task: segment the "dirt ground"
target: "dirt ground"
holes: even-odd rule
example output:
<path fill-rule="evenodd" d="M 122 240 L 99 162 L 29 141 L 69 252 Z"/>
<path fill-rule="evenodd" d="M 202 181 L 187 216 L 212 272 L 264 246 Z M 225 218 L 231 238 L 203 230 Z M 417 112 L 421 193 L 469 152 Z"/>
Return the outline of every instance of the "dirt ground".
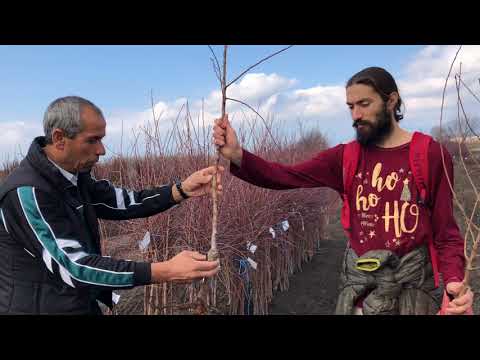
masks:
<path fill-rule="evenodd" d="M 294 273 L 290 279 L 290 288 L 284 292 L 277 292 L 274 297 L 269 310 L 270 314 L 275 315 L 330 315 L 334 313 L 338 291 L 338 287 L 339 273 L 344 251 L 346 246 L 346 240 L 339 222 L 335 222 L 327 228 L 328 239 L 319 241 L 319 246 L 316 254 L 311 261 L 302 266 L 302 271 Z M 472 289 L 475 295 L 474 298 L 473 310 L 476 315 L 480 314 L 480 270 L 472 271 L 471 283 Z"/>
<path fill-rule="evenodd" d="M 309 314 L 316 315 L 330 315 L 334 313 L 338 291 L 338 282 L 340 274 L 340 268 L 347 242 L 344 232 L 339 220 L 341 207 L 339 205 L 335 213 L 332 217 L 332 221 L 327 226 L 324 233 L 324 239 L 319 240 L 315 256 L 310 261 L 302 266 L 302 271 L 295 272 L 290 279 L 290 288 L 284 292 L 277 292 L 274 297 L 269 310 L 270 314 L 275 315 L 305 315 Z"/>
<path fill-rule="evenodd" d="M 330 315 L 334 313 L 338 291 L 339 272 L 346 244 L 345 236 L 338 221 L 329 225 L 327 230 L 328 238 L 319 241 L 316 253 L 311 261 L 302 265 L 302 271 L 298 271 L 291 276 L 289 290 L 282 292 L 276 292 L 268 312 L 273 315 Z M 143 286 L 130 290 L 116 291 L 123 296 L 120 308 L 120 313 L 127 314 L 143 314 Z M 472 288 L 475 294 L 473 310 L 475 314 L 480 314 L 480 275 L 478 271 L 474 271 L 472 275 Z M 127 243 L 125 238 L 123 242 L 117 240 L 110 255 L 118 255 L 131 245 Z"/>
<path fill-rule="evenodd" d="M 338 291 L 338 280 L 341 263 L 346 245 L 345 240 L 324 240 L 319 242 L 319 247 L 316 254 L 311 261 L 302 266 L 302 271 L 294 274 L 290 279 L 290 287 L 288 291 L 276 293 L 270 307 L 270 314 L 275 315 L 330 315 L 334 313 Z"/>

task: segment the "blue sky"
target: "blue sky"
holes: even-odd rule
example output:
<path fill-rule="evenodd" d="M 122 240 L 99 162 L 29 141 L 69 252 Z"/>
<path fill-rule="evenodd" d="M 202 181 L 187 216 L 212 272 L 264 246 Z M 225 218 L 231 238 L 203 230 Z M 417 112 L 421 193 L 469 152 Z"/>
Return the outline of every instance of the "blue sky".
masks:
<path fill-rule="evenodd" d="M 77 93 L 93 99 L 106 107 L 122 107 L 134 109 L 140 106 L 147 106 L 150 102 L 150 89 L 154 90 L 154 95 L 167 101 L 181 97 L 194 98 L 205 96 L 218 85 L 210 61 L 210 52 L 207 46 L 171 46 L 0 46 L 0 76 L 2 84 L 0 91 L 1 119 L 5 113 L 11 115 L 20 113 L 33 117 L 52 100 L 67 93 Z M 414 46 L 296 46 L 257 67 L 254 72 L 273 72 L 289 78 L 297 78 L 306 88 L 320 83 L 334 83 L 344 81 L 353 73 L 364 67 L 375 64 L 386 64 L 396 73 L 420 47 Z M 253 46 L 244 45 L 230 47 L 227 70 L 233 75 L 264 57 L 282 48 L 281 46 Z M 214 46 L 220 59 L 222 46 Z"/>
<path fill-rule="evenodd" d="M 210 52 L 207 46 L 96 46 L 0 46 L 0 131 L 12 132 L 11 141 L 0 145 L 0 151 L 8 153 L 16 141 L 23 149 L 41 130 L 41 121 L 46 107 L 55 98 L 68 95 L 78 95 L 93 101 L 103 110 L 112 129 L 122 121 L 133 126 L 148 119 L 151 90 L 158 108 L 165 111 L 165 122 L 169 121 L 182 101 L 188 100 L 194 113 L 201 98 L 206 99 L 208 115 L 215 116 L 220 110 L 220 103 L 216 102 L 219 86 L 210 62 Z M 405 88 L 407 114 L 411 121 L 405 121 L 405 126 L 415 127 L 421 121 L 419 128 L 429 128 L 438 117 L 441 88 L 457 46 L 360 46 L 295 46 L 262 64 L 241 80 L 236 88 L 231 88 L 231 92 L 252 105 L 263 104 L 264 113 L 272 113 L 280 118 L 298 118 L 305 122 L 315 118 L 315 124 L 327 133 L 332 142 L 347 141 L 352 132 L 347 109 L 342 98 L 343 85 L 350 76 L 364 67 L 376 65 L 384 67 L 392 73 L 399 83 L 400 91 Z M 228 71 L 230 80 L 243 69 L 282 47 L 266 45 L 238 45 L 229 48 Z M 479 74 L 480 46 L 463 47 L 461 54 L 465 59 L 462 65 L 472 80 Z M 119 132 L 112 131 L 107 139 L 113 144 Z M 338 120 L 344 122 L 337 132 L 333 124 Z M 222 46 L 214 46 L 220 59 Z M 235 112 L 239 107 L 231 106 L 228 111 Z"/>

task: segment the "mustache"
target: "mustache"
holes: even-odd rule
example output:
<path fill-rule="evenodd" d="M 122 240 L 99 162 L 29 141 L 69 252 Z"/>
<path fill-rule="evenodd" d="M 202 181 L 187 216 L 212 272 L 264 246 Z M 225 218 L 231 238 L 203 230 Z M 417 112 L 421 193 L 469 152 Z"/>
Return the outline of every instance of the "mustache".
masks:
<path fill-rule="evenodd" d="M 359 121 L 355 121 L 352 125 L 353 126 L 351 127 L 358 128 L 358 126 L 362 125 L 367 126 L 371 126 L 371 124 L 370 123 L 366 121 L 358 120 Z"/>

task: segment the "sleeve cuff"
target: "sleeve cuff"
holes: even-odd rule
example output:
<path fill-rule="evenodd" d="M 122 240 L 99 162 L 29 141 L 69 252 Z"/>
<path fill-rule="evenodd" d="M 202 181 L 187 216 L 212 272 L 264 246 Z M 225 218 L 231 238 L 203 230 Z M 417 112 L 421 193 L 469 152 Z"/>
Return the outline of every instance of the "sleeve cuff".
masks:
<path fill-rule="evenodd" d="M 444 282 L 445 288 L 449 283 L 454 282 L 460 282 L 464 280 L 462 279 L 457 278 L 459 277 L 449 277 L 451 278 L 447 278 Z"/>
<path fill-rule="evenodd" d="M 244 164 L 246 157 L 249 157 L 250 153 L 244 149 L 242 147 L 242 158 L 241 162 L 240 167 L 235 164 L 231 161 L 230 162 L 230 172 L 235 175 L 236 174 L 240 173 L 244 167 Z"/>
<path fill-rule="evenodd" d="M 147 285 L 151 284 L 151 264 L 147 262 L 137 262 L 135 267 L 134 278 L 134 286 L 138 286 Z"/>

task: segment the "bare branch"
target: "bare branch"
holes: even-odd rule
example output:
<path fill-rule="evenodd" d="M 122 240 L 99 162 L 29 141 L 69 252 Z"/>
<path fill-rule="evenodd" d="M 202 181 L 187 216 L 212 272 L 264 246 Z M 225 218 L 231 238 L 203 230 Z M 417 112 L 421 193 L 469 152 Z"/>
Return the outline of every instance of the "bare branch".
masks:
<path fill-rule="evenodd" d="M 457 205 L 462 212 L 466 219 L 468 217 L 464 209 L 459 200 L 455 191 L 453 187 L 452 182 L 449 176 L 445 162 L 445 155 L 443 150 L 443 146 L 440 146 L 441 156 L 442 160 L 442 164 L 444 171 L 445 176 L 447 180 L 448 185 L 454 196 L 455 201 Z M 440 137 L 442 132 L 441 129 L 443 114 L 445 98 L 445 94 L 448 81 L 450 77 L 451 72 L 457 57 L 462 47 L 461 45 L 458 49 L 452 62 L 448 73 L 445 82 L 442 95 L 442 99 L 440 115 Z"/>
<path fill-rule="evenodd" d="M 212 64 L 214 68 L 215 72 L 220 83 L 222 84 L 222 81 L 220 73 L 220 65 L 217 57 L 213 49 L 209 44 L 208 47 L 212 53 L 216 64 Z M 213 63 L 213 59 L 212 62 Z"/>
<path fill-rule="evenodd" d="M 471 94 L 479 103 L 480 101 L 480 100 L 473 92 L 464 82 L 460 77 L 460 81 L 464 86 Z M 480 79 L 479 80 L 480 82 Z"/>
<path fill-rule="evenodd" d="M 223 63 L 223 67 L 222 86 L 222 119 L 225 115 L 226 95 L 226 90 L 228 86 L 226 85 L 227 79 L 226 73 L 227 55 L 227 50 L 228 46 L 226 44 L 224 47 Z"/>
<path fill-rule="evenodd" d="M 210 58 L 211 62 L 212 62 L 212 66 L 214 70 L 216 76 L 220 84 L 222 83 L 221 76 L 217 67 L 215 63 L 213 58 Z"/>
<path fill-rule="evenodd" d="M 472 179 L 469 173 L 465 163 L 461 145 L 460 141 L 459 144 L 459 157 L 462 164 L 466 172 L 466 175 L 471 185 L 474 190 L 476 198 L 478 199 L 479 195 Z M 460 105 L 458 108 L 459 111 L 460 107 L 461 107 L 463 111 L 463 107 L 460 95 L 460 90 L 459 86 L 458 81 L 456 81 L 458 100 L 457 98 L 459 106 Z M 460 118 L 460 114 L 458 114 L 457 116 L 459 120 Z M 464 112 L 465 118 L 466 121 L 467 117 L 465 113 Z M 473 213 L 472 216 L 473 218 Z"/>
<path fill-rule="evenodd" d="M 267 130 L 272 140 L 275 145 L 279 150 L 281 149 L 280 147 L 275 140 L 275 139 L 271 132 L 266 120 L 253 108 L 251 106 L 244 102 L 236 99 L 226 97 L 228 98 L 225 99 L 232 101 L 237 102 L 247 107 L 254 112 L 261 118 L 264 123 Z"/>
<path fill-rule="evenodd" d="M 272 54 L 261 60 L 255 64 L 251 66 L 244 71 L 238 76 L 233 80 L 226 85 L 227 88 L 232 84 L 234 83 L 249 71 L 263 62 L 280 53 L 292 47 L 294 45 L 291 45 L 278 51 Z"/>
<path fill-rule="evenodd" d="M 218 209 L 217 186 L 217 174 L 214 174 L 211 184 L 212 192 L 212 222 L 211 243 L 211 247 L 207 255 L 209 260 L 215 260 L 219 257 L 216 240 L 217 235 L 218 217 Z M 222 119 L 225 115 L 226 95 L 226 74 L 227 56 L 227 52 L 228 46 L 224 44 L 223 61 L 223 73 L 221 77 L 222 97 Z M 220 158 L 220 151 L 218 146 L 216 147 L 215 162 L 215 166 L 217 169 L 219 164 Z M 204 287 L 207 287 L 206 283 L 204 283 Z"/>
<path fill-rule="evenodd" d="M 465 87 L 465 85 L 463 81 L 459 75 L 456 75 L 455 78 L 457 83 L 456 88 L 457 86 L 458 100 L 463 113 L 465 121 L 467 125 L 470 130 L 476 137 L 480 139 L 480 136 L 473 130 L 472 126 L 471 126 L 465 111 L 462 100 L 460 96 L 460 87 L 458 83 L 460 82 L 464 84 Z"/>

